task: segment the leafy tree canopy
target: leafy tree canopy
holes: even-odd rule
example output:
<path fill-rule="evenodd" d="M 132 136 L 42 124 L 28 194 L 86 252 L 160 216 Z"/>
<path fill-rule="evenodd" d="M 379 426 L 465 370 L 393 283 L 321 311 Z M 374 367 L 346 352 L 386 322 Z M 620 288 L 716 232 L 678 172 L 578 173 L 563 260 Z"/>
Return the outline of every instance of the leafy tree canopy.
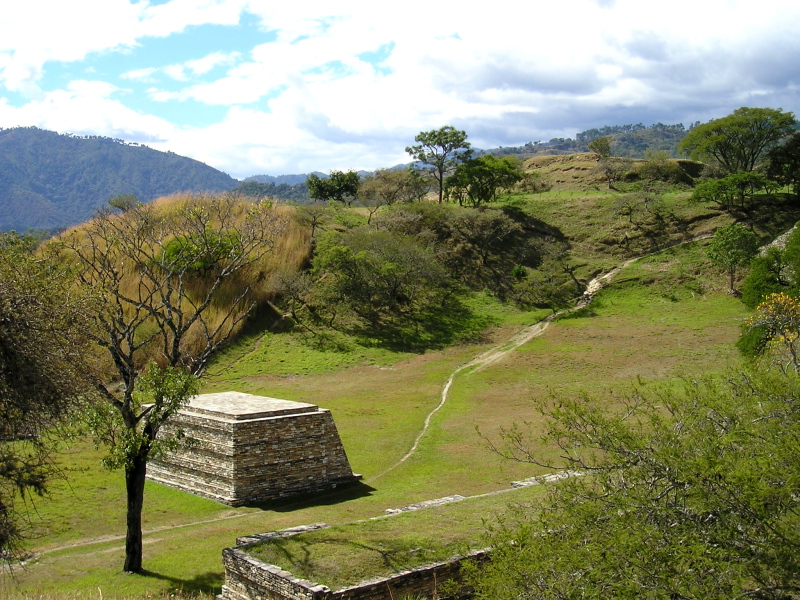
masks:
<path fill-rule="evenodd" d="M 707 252 L 709 257 L 713 263 L 727 271 L 729 275 L 729 291 L 734 294 L 734 282 L 736 269 L 747 265 L 758 254 L 758 240 L 755 234 L 744 226 L 735 223 L 719 228 L 715 233 L 708 247 Z"/>
<path fill-rule="evenodd" d="M 17 502 L 46 492 L 48 482 L 56 472 L 51 456 L 55 443 L 54 430 L 65 418 L 90 386 L 85 371 L 85 345 L 82 335 L 84 324 L 79 315 L 93 307 L 90 296 L 82 296 L 71 289 L 71 279 L 67 271 L 34 254 L 26 241 L 13 234 L 0 234 L 0 559 L 11 560 L 21 552 L 20 544 L 26 533 L 26 521 L 20 517 Z"/>
<path fill-rule="evenodd" d="M 611 138 L 608 136 L 604 136 L 593 139 L 588 145 L 588 148 L 599 155 L 600 159 L 608 158 L 611 154 Z"/>
<path fill-rule="evenodd" d="M 783 185 L 792 186 L 794 194 L 800 194 L 800 132 L 795 132 L 785 143 L 772 149 L 767 155 L 767 161 L 768 163 L 766 173 L 768 177 Z"/>
<path fill-rule="evenodd" d="M 470 159 L 458 165 L 452 175 L 445 183 L 445 190 L 449 197 L 456 198 L 461 206 L 465 204 L 475 207 L 494 201 L 499 194 L 510 189 L 516 183 L 522 179 L 521 171 L 517 162 L 513 157 L 498 158 L 490 155 L 485 155 L 474 159 Z"/>
<path fill-rule="evenodd" d="M 336 170 L 331 170 L 329 178 L 321 178 L 313 172 L 306 181 L 309 197 L 316 200 L 325 201 L 334 201 L 349 205 L 356 196 L 358 192 L 360 181 L 359 174 L 353 171 L 344 172 Z"/>
<path fill-rule="evenodd" d="M 359 198 L 364 204 L 371 205 L 387 206 L 399 203 L 420 200 L 430 189 L 430 180 L 418 172 L 412 169 L 381 169 L 364 178 L 359 189 Z"/>
<path fill-rule="evenodd" d="M 438 185 L 438 200 L 441 205 L 444 195 L 444 182 L 449 173 L 461 162 L 470 158 L 472 152 L 471 145 L 467 140 L 467 135 L 463 130 L 458 130 L 452 126 L 446 125 L 439 129 L 419 133 L 414 139 L 418 144 L 406 147 L 406 151 L 416 160 L 430 167 L 431 172 Z"/>
<path fill-rule="evenodd" d="M 714 203 L 724 210 L 730 210 L 737 206 L 745 209 L 748 198 L 770 186 L 770 181 L 761 174 L 754 172 L 744 172 L 740 171 L 718 179 L 705 179 L 696 185 L 690 200 L 696 202 L 709 202 Z"/>
<path fill-rule="evenodd" d="M 561 399 L 551 408 L 541 407 L 550 418 L 545 442 L 560 447 L 561 462 L 551 465 L 569 477 L 555 486 L 543 507 L 521 507 L 515 518 L 505 520 L 490 533 L 491 559 L 472 572 L 478 598 L 497 600 L 585 598 L 705 599 L 754 598 L 781 600 L 797 597 L 800 586 L 800 469 L 800 380 L 792 373 L 745 373 L 728 376 L 722 383 L 709 380 L 686 381 L 681 388 L 640 389 L 620 399 L 614 408 L 589 398 Z M 539 438 L 522 427 L 505 432 L 505 443 L 496 445 L 507 458 L 541 464 Z"/>
<path fill-rule="evenodd" d="M 705 160 L 713 159 L 731 174 L 742 171 L 749 172 L 759 165 L 764 155 L 791 133 L 796 122 L 793 112 L 784 112 L 780 109 L 742 107 L 734 111 L 731 115 L 694 127 L 681 142 L 679 147 L 681 151 L 696 159 Z"/>

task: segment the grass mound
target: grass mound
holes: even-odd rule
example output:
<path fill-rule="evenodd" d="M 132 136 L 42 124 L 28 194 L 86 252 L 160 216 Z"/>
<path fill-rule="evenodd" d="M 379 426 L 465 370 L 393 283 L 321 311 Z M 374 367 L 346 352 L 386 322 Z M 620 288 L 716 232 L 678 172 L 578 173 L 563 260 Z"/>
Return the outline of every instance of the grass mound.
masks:
<path fill-rule="evenodd" d="M 250 554 L 268 563 L 276 565 L 298 577 L 338 590 L 368 580 L 387 576 L 405 570 L 449 559 L 480 547 L 487 518 L 494 521 L 500 508 L 496 499 L 483 497 L 464 500 L 454 503 L 391 516 L 332 527 L 271 540 L 249 550 Z M 513 499 L 519 502 L 534 502 L 546 490 L 542 485 L 513 492 Z"/>

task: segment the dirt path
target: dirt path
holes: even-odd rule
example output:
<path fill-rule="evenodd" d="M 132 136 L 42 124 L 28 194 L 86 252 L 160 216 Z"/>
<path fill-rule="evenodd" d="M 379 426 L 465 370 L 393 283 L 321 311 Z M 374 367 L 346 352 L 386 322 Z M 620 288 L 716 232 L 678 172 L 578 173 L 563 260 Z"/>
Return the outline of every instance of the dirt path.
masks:
<path fill-rule="evenodd" d="M 422 429 L 416 438 L 411 448 L 398 462 L 379 474 L 368 479 L 364 483 L 372 483 L 401 465 L 415 453 L 421 440 L 428 431 L 432 417 L 446 404 L 450 389 L 457 375 L 468 369 L 479 370 L 500 360 L 506 355 L 533 339 L 543 334 L 551 322 L 559 316 L 586 306 L 592 301 L 593 297 L 621 271 L 640 258 L 636 257 L 628 260 L 624 263 L 608 272 L 589 281 L 583 295 L 575 307 L 562 310 L 522 330 L 503 342 L 474 358 L 470 361 L 460 366 L 451 373 L 442 391 L 439 404 L 427 415 Z"/>
<path fill-rule="evenodd" d="M 427 415 L 422 429 L 418 435 L 409 451 L 396 463 L 381 473 L 367 480 L 366 483 L 371 483 L 387 474 L 402 464 L 415 453 L 421 440 L 427 432 L 432 418 L 446 403 L 451 386 L 456 376 L 466 370 L 474 367 L 476 371 L 481 369 L 501 359 L 506 355 L 538 336 L 542 335 L 552 321 L 557 317 L 589 305 L 596 294 L 612 280 L 620 272 L 641 258 L 659 253 L 670 247 L 678 246 L 710 238 L 711 234 L 704 234 L 690 239 L 675 243 L 646 254 L 629 259 L 605 274 L 600 275 L 589 281 L 582 296 L 574 307 L 562 310 L 522 330 L 510 338 L 462 365 L 452 372 L 442 391 L 440 403 Z"/>

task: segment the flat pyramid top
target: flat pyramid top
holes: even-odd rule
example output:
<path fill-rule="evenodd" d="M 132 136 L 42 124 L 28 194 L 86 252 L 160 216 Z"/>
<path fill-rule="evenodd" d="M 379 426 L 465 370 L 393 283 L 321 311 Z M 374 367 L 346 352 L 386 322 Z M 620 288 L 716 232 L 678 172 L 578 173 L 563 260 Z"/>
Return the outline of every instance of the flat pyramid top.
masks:
<path fill-rule="evenodd" d="M 187 405 L 180 412 L 195 413 L 235 420 L 243 420 L 292 414 L 314 412 L 319 409 L 316 405 L 273 398 L 237 392 L 231 391 L 218 393 L 203 394 L 192 397 Z"/>

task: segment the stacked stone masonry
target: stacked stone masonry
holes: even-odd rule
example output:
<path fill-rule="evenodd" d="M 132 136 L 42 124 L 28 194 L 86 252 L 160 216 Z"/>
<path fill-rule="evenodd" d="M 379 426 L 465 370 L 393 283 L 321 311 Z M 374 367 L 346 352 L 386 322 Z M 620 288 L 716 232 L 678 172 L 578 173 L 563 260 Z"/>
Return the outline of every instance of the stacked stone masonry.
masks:
<path fill-rule="evenodd" d="M 196 396 L 164 426 L 165 431 L 180 429 L 194 443 L 189 447 L 169 454 L 159 460 L 150 461 L 147 476 L 152 480 L 235 506 L 321 491 L 356 481 L 359 477 L 353 473 L 330 412 L 315 405 L 232 392 Z"/>
<path fill-rule="evenodd" d="M 486 551 L 477 551 L 466 557 L 455 557 L 451 560 L 423 566 L 335 591 L 323 585 L 297 578 L 279 567 L 264 562 L 248 554 L 248 548 L 271 537 L 281 537 L 301 533 L 309 528 L 317 528 L 321 525 L 315 525 L 236 540 L 245 543 L 223 550 L 223 562 L 226 574 L 219 600 L 386 600 L 406 597 L 442 598 L 440 585 L 451 580 L 458 581 L 462 562 L 466 560 L 486 560 Z M 462 589 L 460 595 L 467 591 Z"/>

